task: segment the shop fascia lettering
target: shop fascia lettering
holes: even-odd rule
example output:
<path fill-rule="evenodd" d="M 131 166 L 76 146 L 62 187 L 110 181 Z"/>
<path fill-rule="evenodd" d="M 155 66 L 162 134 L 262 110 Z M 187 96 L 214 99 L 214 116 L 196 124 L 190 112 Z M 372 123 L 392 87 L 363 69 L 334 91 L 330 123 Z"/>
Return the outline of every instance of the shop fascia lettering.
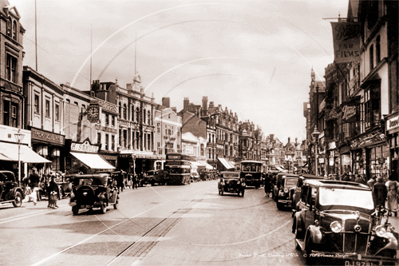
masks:
<path fill-rule="evenodd" d="M 77 151 L 86 152 L 97 153 L 99 148 L 100 147 L 92 145 L 87 141 L 86 141 L 82 143 L 72 143 L 71 146 L 71 151 Z"/>
<path fill-rule="evenodd" d="M 393 118 L 388 120 L 387 127 L 387 131 L 391 130 L 395 128 L 399 127 L 399 116 L 397 116 Z"/>

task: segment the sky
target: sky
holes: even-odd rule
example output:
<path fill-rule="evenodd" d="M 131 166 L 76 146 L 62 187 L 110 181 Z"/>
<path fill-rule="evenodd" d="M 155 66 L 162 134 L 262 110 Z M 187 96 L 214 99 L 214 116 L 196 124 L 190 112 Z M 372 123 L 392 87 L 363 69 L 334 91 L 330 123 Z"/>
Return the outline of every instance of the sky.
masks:
<path fill-rule="evenodd" d="M 241 121 L 250 121 L 261 128 L 265 136 L 273 134 L 285 144 L 289 139 L 301 141 L 306 138 L 306 120 L 303 114 L 303 103 L 309 101 L 310 72 L 314 69 L 317 80 L 323 80 L 324 70 L 333 60 L 333 49 L 331 21 L 337 21 L 337 16 L 346 17 L 348 0 L 228 0 L 221 1 L 187 0 L 181 1 L 165 0 L 9 0 L 10 4 L 16 7 L 21 17 L 21 22 L 26 31 L 23 42 L 25 54 L 23 65 L 28 65 L 57 84 L 70 84 L 79 90 L 90 90 L 90 79 L 105 82 L 117 80 L 120 87 L 125 88 L 127 83 L 132 83 L 135 71 L 139 72 L 146 95 L 154 95 L 156 103 L 161 103 L 163 97 L 170 97 L 171 106 L 180 111 L 186 96 L 190 102 L 201 106 L 203 96 L 208 96 L 208 101 L 236 113 Z M 35 51 L 35 1 L 37 17 L 37 55 Z"/>

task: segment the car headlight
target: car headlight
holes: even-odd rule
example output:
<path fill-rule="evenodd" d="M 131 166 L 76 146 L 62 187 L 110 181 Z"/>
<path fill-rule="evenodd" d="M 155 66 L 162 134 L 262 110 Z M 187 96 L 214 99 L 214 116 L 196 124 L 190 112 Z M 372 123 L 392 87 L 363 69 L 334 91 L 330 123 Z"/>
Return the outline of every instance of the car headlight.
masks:
<path fill-rule="evenodd" d="M 341 231 L 342 227 L 342 225 L 337 221 L 333 221 L 330 225 L 331 230 L 335 233 L 339 233 Z"/>
<path fill-rule="evenodd" d="M 386 233 L 386 232 L 385 228 L 381 225 L 377 226 L 375 229 L 376 235 L 380 237 L 384 237 Z"/>
<path fill-rule="evenodd" d="M 237 184 L 240 184 L 240 181 L 237 181 Z"/>
<path fill-rule="evenodd" d="M 285 188 L 284 191 L 284 193 L 288 193 L 289 192 L 288 188 Z"/>

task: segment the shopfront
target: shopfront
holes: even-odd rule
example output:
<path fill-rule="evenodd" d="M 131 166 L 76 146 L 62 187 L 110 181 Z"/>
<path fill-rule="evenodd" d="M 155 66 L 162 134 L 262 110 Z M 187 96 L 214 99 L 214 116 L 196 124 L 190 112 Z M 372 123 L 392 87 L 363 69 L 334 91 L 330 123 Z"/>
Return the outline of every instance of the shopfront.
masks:
<path fill-rule="evenodd" d="M 373 177 L 373 178 L 382 177 L 386 179 L 389 173 L 389 149 L 386 143 L 386 135 L 381 131 L 380 130 L 365 134 L 355 139 L 350 142 L 350 146 L 352 151 L 352 157 L 354 165 L 354 169 L 355 173 L 363 174 L 367 181 L 368 180 Z"/>
<path fill-rule="evenodd" d="M 45 131 L 31 127 L 31 135 L 32 149 L 37 153 L 51 162 L 51 163 L 46 164 L 44 171 L 46 174 L 50 171 L 65 171 L 64 159 L 65 154 L 61 152 L 64 148 L 65 144 L 65 136 L 63 135 Z"/>
<path fill-rule="evenodd" d="M 337 175 L 339 175 L 340 171 L 339 172 L 340 166 L 340 154 L 336 147 L 336 143 L 334 142 L 329 142 L 328 145 L 328 150 L 327 154 L 328 158 L 328 174 Z"/>
<path fill-rule="evenodd" d="M 388 146 L 390 155 L 389 157 L 390 161 L 389 160 L 390 170 L 390 174 L 393 174 L 399 182 L 399 114 L 397 113 L 387 117 L 386 129 Z"/>
<path fill-rule="evenodd" d="M 346 145 L 340 148 L 340 164 L 341 162 L 340 169 L 340 175 L 342 175 L 345 173 L 352 173 L 352 162 L 350 154 L 350 147 Z"/>
<path fill-rule="evenodd" d="M 13 172 L 17 178 L 19 174 L 18 167 L 18 161 L 22 162 L 21 163 L 21 179 L 25 176 L 29 176 L 29 170 L 37 164 L 42 168 L 38 168 L 39 172 L 40 172 L 44 165 L 51 162 L 36 153 L 29 147 L 31 144 L 31 131 L 21 129 L 20 131 L 18 128 L 0 125 L 0 170 L 8 170 Z M 17 137 L 19 133 L 20 138 L 19 144 Z"/>
<path fill-rule="evenodd" d="M 70 144 L 69 153 L 66 159 L 66 174 L 74 174 L 79 173 L 88 174 L 115 170 L 115 167 L 113 166 L 105 160 L 98 154 L 99 146 L 98 144 L 91 144 L 87 138 L 84 142 L 71 142 Z"/>

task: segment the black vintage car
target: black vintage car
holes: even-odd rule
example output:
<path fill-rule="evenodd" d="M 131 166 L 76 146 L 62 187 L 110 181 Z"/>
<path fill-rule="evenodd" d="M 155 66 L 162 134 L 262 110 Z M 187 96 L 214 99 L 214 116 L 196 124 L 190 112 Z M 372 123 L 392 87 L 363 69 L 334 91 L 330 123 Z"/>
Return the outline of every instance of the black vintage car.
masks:
<path fill-rule="evenodd" d="M 340 262 L 345 265 L 397 265 L 396 252 L 398 248 L 398 235 L 389 223 L 381 224 L 381 219 L 374 210 L 374 204 L 371 190 L 368 186 L 354 182 L 326 180 L 305 180 L 301 190 L 301 196 L 299 204 L 299 211 L 295 212 L 292 230 L 295 235 L 295 246 L 304 252 L 304 256 L 311 260 L 328 260 L 332 263 L 331 259 Z"/>
<path fill-rule="evenodd" d="M 73 189 L 69 205 L 72 206 L 72 211 L 74 215 L 77 215 L 80 209 L 86 209 L 101 208 L 102 213 L 106 213 L 108 206 L 113 205 L 114 209 L 118 209 L 117 208 L 119 197 L 119 192 L 117 188 L 112 181 L 109 174 L 102 173 L 104 174 L 94 174 L 76 175 L 72 177 Z"/>
<path fill-rule="evenodd" d="M 316 175 L 308 174 L 300 174 L 296 185 L 294 189 L 294 192 L 292 196 L 292 209 L 297 209 L 297 203 L 299 202 L 301 193 L 301 188 L 305 180 L 318 179 L 320 180 L 325 178 L 326 177 Z"/>
<path fill-rule="evenodd" d="M 22 201 L 25 197 L 23 190 L 19 185 L 13 172 L 4 170 L 0 170 L 0 204 L 8 203 L 12 203 L 14 207 L 19 207 L 22 205 Z"/>
<path fill-rule="evenodd" d="M 224 195 L 225 192 L 232 193 L 236 193 L 240 196 L 243 197 L 245 192 L 245 188 L 246 186 L 244 178 L 240 178 L 240 172 L 235 172 L 227 171 L 225 172 L 221 172 L 221 177 L 218 183 L 218 187 L 219 193 L 220 195 Z"/>
<path fill-rule="evenodd" d="M 295 187 L 296 187 L 299 176 L 294 174 L 284 173 L 279 173 L 277 176 L 276 180 L 276 184 L 274 188 L 273 196 L 276 203 L 278 209 L 281 210 L 285 208 L 290 208 L 291 211 L 292 204 L 292 200 L 294 192 Z"/>
<path fill-rule="evenodd" d="M 149 183 L 153 186 L 156 184 L 160 185 L 163 184 L 167 183 L 167 181 L 166 177 L 167 173 L 163 170 L 150 170 L 146 172 L 146 177 Z"/>

